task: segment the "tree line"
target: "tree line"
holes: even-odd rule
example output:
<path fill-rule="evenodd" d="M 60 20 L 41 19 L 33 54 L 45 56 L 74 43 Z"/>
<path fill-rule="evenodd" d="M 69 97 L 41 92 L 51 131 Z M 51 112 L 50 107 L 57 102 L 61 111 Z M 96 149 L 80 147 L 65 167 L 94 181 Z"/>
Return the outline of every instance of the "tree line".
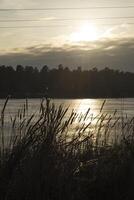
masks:
<path fill-rule="evenodd" d="M 36 97 L 40 97 L 47 96 L 53 98 L 96 98 L 103 97 L 101 98 L 120 97 L 134 97 L 134 73 L 130 72 L 125 72 L 117 70 L 106 68 L 99 70 L 97 68 L 93 68 L 89 70 L 82 70 L 81 66 L 76 69 L 71 69 L 60 64 L 57 68 L 50 69 L 47 65 L 43 66 L 40 70 L 36 67 L 28 66 L 23 67 L 22 65 L 17 65 L 15 69 L 11 66 L 3 66 L 5 65 L 0 66 L 0 98 L 4 98 L 9 95 L 14 98 Z"/>

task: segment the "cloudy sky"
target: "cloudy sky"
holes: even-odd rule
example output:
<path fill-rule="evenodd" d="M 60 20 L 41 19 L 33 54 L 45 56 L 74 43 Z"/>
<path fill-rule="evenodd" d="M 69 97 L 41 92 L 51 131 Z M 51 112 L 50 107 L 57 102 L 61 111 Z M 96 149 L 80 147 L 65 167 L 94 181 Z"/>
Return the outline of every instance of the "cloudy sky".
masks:
<path fill-rule="evenodd" d="M 76 67 L 79 65 L 86 69 L 89 69 L 93 67 L 103 68 L 107 66 L 113 68 L 123 70 L 134 71 L 134 7 L 128 7 L 130 6 L 134 6 L 134 1 L 130 0 L 107 0 L 61 0 L 11 0 L 0 0 L 0 65 L 5 64 L 14 66 L 18 64 L 29 65 L 40 67 L 45 64 L 51 67 L 54 67 L 61 63 L 65 66 Z M 64 8 L 62 9 L 55 9 L 57 8 Z M 74 8 L 80 8 L 78 9 L 72 9 Z"/>

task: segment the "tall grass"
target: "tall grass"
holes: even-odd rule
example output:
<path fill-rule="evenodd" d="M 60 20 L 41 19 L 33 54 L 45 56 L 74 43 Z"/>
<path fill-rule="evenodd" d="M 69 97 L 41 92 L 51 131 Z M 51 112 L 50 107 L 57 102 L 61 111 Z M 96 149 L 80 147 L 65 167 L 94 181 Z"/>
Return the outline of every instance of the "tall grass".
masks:
<path fill-rule="evenodd" d="M 1 112 L 0 127 L 1 146 L 0 147 L 0 199 L 13 200 L 35 200 L 33 199 L 42 200 L 77 200 L 116 199 L 133 199 L 134 195 L 133 189 L 134 177 L 134 119 L 118 117 L 117 110 L 110 115 L 103 112 L 105 101 L 100 109 L 100 113 L 96 116 L 91 114 L 89 108 L 85 114 L 73 112 L 69 115 L 67 115 L 69 109 L 62 106 L 57 107 L 48 100 L 50 99 L 42 100 L 37 117 L 35 113 L 29 115 L 28 100 L 25 103 L 15 116 L 11 117 L 10 126 L 8 130 L 9 137 L 7 137 L 5 126 L 5 110 L 8 106 L 8 97 Z"/>

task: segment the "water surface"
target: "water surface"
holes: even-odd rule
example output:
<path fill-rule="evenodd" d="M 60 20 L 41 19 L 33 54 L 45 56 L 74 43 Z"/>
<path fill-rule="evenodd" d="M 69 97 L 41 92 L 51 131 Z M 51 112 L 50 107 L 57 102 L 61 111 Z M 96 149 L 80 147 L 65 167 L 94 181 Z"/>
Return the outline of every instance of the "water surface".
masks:
<path fill-rule="evenodd" d="M 73 109 L 77 112 L 86 112 L 90 107 L 90 112 L 94 114 L 94 115 L 99 113 L 101 107 L 105 99 L 52 99 L 51 102 L 52 102 L 57 106 L 61 105 L 61 104 L 65 107 L 69 107 L 69 111 L 71 111 Z M 117 110 L 119 115 L 127 115 L 130 117 L 134 116 L 134 98 L 129 98 L 125 99 L 107 99 L 103 108 L 103 112 L 109 113 L 109 114 Z M 8 103 L 6 109 L 6 113 L 10 115 L 15 115 L 20 108 L 22 107 L 26 100 L 24 99 L 10 99 Z M 40 105 L 41 99 L 30 99 L 28 100 L 29 110 L 29 114 L 35 113 L 38 112 Z M 1 99 L 3 100 L 0 100 L 0 110 L 2 110 L 5 100 Z"/>
<path fill-rule="evenodd" d="M 65 121 L 66 120 L 73 109 L 76 113 L 85 114 L 90 107 L 90 111 L 89 114 L 91 117 L 89 117 L 87 121 L 84 121 L 85 124 L 88 124 L 92 117 L 93 116 L 96 119 L 92 121 L 92 125 L 87 129 L 87 133 L 92 132 L 97 133 L 96 124 L 97 120 L 100 119 L 101 114 L 102 112 L 104 116 L 107 114 L 107 116 L 103 122 L 101 131 L 105 132 L 106 128 L 105 128 L 108 124 L 110 117 L 112 117 L 112 119 L 110 122 L 111 128 L 114 123 L 120 116 L 120 119 L 113 128 L 108 129 L 115 135 L 118 131 L 119 135 L 123 130 L 121 125 L 123 117 L 127 122 L 128 126 L 126 126 L 126 131 L 133 129 L 133 126 L 129 128 L 129 122 L 134 115 L 134 98 L 130 98 L 126 99 L 107 99 L 103 107 L 103 109 L 100 114 L 100 110 L 102 106 L 105 99 L 51 99 L 50 103 L 54 103 L 57 107 L 61 105 L 65 108 L 69 108 L 68 112 L 65 117 Z M 5 115 L 4 132 L 7 139 L 6 140 L 7 142 L 10 141 L 10 136 L 15 133 L 13 132 L 12 131 L 12 124 L 11 122 L 14 117 L 18 115 L 18 110 L 23 109 L 23 105 L 26 103 L 26 99 L 12 99 L 8 101 L 5 111 Z M 28 102 L 28 111 L 27 115 L 30 116 L 33 114 L 38 118 L 41 100 L 42 99 L 29 99 Z M 0 100 L 0 111 L 1 111 L 4 105 L 5 100 L 1 99 L 3 100 Z M 83 122 L 76 122 L 75 127 L 74 125 L 75 129 L 77 125 L 81 127 Z M 71 127 L 70 133 L 71 133 L 75 132 L 74 131 Z M 101 119 L 98 124 L 99 127 L 101 123 Z M 16 134 L 18 134 L 17 127 L 16 129 Z M 115 138 L 115 136 L 112 137 Z M 115 115 L 113 114 L 116 113 Z M 76 128 L 75 131 L 76 133 Z"/>

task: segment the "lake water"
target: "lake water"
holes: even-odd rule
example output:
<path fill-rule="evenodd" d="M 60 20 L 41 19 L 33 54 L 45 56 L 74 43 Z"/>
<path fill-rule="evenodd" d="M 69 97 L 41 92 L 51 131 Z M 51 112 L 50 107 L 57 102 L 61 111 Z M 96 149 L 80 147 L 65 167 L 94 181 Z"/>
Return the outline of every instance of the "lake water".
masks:
<path fill-rule="evenodd" d="M 94 116 L 95 120 L 92 122 L 92 126 L 90 126 L 90 131 L 94 129 L 97 120 L 96 116 L 99 116 L 98 119 L 100 116 L 100 110 L 105 99 L 51 99 L 50 103 L 51 102 L 54 103 L 57 107 L 62 104 L 64 108 L 69 108 L 68 112 L 66 116 L 67 117 L 71 112 L 73 109 L 76 113 L 80 113 L 84 114 L 90 107 L 90 115 Z M 112 116 L 112 119 L 110 122 L 111 124 L 111 128 L 114 123 L 119 117 L 123 118 L 123 116 L 126 120 L 126 121 L 130 120 L 131 122 L 131 118 L 134 117 L 134 98 L 129 98 L 127 99 L 107 99 L 104 105 L 102 113 L 105 114 L 103 115 L 108 114 L 106 119 L 105 119 L 103 123 L 104 130 L 105 132 L 105 127 L 108 123 L 110 116 Z M 7 138 L 7 142 L 9 140 L 10 142 L 10 137 L 12 129 L 11 126 L 11 118 L 17 115 L 19 109 L 23 108 L 24 103 L 25 104 L 26 100 L 24 99 L 12 99 L 8 101 L 5 111 L 5 118 L 4 131 Z M 28 102 L 28 115 L 30 116 L 33 114 L 38 117 L 41 100 L 42 99 L 29 99 Z M 110 127 L 110 132 L 117 133 L 115 132 L 120 132 L 121 129 L 122 131 L 121 124 L 121 120 L 119 120 L 115 127 L 114 125 L 113 131 Z M 0 100 L 0 111 L 2 110 L 5 100 Z M 133 125 L 132 127 L 127 126 L 125 132 L 131 131 L 133 129 Z M 114 116 L 115 110 L 117 111 L 115 115 Z M 82 124 L 78 123 L 79 127 L 80 126 Z M 113 119 L 113 123 L 111 123 L 111 122 Z M 72 128 L 71 131 L 69 132 L 72 132 Z M 93 132 L 96 132 L 96 128 L 95 131 Z M 88 125 L 88 120 L 87 123 Z"/>
<path fill-rule="evenodd" d="M 69 111 L 71 111 L 73 109 L 77 112 L 81 112 L 83 113 L 87 111 L 90 107 L 90 112 L 94 114 L 94 115 L 98 114 L 102 105 L 104 101 L 104 99 L 55 99 L 53 100 L 52 98 L 51 102 L 55 103 L 56 106 L 58 106 L 62 104 L 65 107 L 69 107 Z M 134 98 L 129 98 L 125 99 L 107 99 L 103 108 L 103 112 L 108 113 L 108 114 L 113 113 L 116 109 L 119 115 L 128 115 L 128 117 L 133 117 L 134 115 Z M 26 100 L 24 99 L 10 99 L 8 103 L 5 112 L 6 110 L 6 114 L 12 116 L 16 114 L 18 110 L 18 109 L 22 107 Z M 28 100 L 29 110 L 29 114 L 32 113 L 37 113 L 39 109 L 40 105 L 41 99 L 30 99 Z M 5 100 L 1 99 L 3 100 L 0 100 L 0 110 L 2 110 Z"/>

